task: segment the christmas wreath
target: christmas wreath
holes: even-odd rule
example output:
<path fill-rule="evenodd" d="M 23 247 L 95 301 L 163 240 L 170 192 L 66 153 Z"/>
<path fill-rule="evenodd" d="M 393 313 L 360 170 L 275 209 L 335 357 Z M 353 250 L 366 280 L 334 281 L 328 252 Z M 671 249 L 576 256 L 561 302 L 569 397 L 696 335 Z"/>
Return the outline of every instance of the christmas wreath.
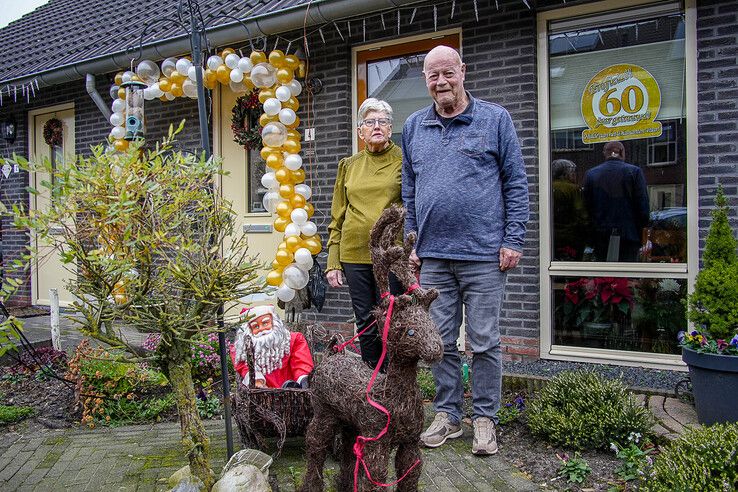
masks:
<path fill-rule="evenodd" d="M 261 131 L 258 122 L 261 110 L 261 105 L 255 90 L 250 93 L 239 97 L 236 101 L 236 103 L 232 110 L 232 121 L 231 128 L 234 134 L 234 141 L 240 145 L 244 146 L 247 150 L 260 149 L 262 145 Z"/>
<path fill-rule="evenodd" d="M 61 146 L 63 142 L 63 124 L 59 119 L 55 118 L 51 118 L 44 124 L 43 133 L 44 141 L 50 146 Z"/>

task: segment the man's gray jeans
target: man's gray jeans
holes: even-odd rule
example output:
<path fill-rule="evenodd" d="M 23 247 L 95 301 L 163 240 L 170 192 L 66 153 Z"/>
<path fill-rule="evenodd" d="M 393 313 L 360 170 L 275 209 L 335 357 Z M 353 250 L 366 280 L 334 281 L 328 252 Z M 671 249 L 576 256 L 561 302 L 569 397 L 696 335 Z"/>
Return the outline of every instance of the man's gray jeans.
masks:
<path fill-rule="evenodd" d="M 500 407 L 502 371 L 502 360 L 500 340 L 499 319 L 507 274 L 499 270 L 499 262 L 444 260 L 427 258 L 422 261 L 420 281 L 423 288 L 436 288 L 440 296 L 431 304 L 430 314 L 438 329 L 443 341 L 444 355 L 440 363 L 432 367 L 437 392 L 434 401 L 435 412 L 446 412 L 454 423 L 458 423 L 462 417 L 463 387 L 461 369 L 461 358 L 456 344 L 464 312 L 466 313 L 466 334 L 473 354 L 472 367 L 473 420 L 479 417 L 488 417 L 497 423 L 497 413 Z"/>

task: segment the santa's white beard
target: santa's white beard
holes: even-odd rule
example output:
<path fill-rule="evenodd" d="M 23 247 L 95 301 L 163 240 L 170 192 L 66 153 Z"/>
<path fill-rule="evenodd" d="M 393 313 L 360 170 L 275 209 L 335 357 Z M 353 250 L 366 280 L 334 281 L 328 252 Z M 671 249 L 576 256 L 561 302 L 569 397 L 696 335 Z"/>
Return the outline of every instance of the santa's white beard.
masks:
<path fill-rule="evenodd" d="M 254 359 L 255 371 L 266 375 L 282 367 L 282 362 L 285 356 L 289 354 L 290 348 L 290 333 L 284 326 L 283 322 L 275 316 L 273 319 L 273 328 L 267 332 L 263 332 L 256 336 L 252 335 L 248 324 L 244 324 L 239 330 L 236 339 L 235 347 L 236 349 L 236 362 L 242 361 L 247 362 L 246 353 L 246 336 L 250 337 L 254 348 Z"/>

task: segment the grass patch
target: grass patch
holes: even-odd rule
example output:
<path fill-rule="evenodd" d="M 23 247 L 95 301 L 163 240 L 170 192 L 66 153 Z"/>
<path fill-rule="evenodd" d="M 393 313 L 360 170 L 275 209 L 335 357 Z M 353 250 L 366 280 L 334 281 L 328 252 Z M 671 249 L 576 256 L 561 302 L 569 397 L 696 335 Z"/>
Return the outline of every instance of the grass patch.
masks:
<path fill-rule="evenodd" d="M 33 413 L 33 409 L 30 407 L 18 406 L 14 406 L 0 405 L 0 425 L 2 425 L 17 422 L 22 420 L 29 416 Z"/>

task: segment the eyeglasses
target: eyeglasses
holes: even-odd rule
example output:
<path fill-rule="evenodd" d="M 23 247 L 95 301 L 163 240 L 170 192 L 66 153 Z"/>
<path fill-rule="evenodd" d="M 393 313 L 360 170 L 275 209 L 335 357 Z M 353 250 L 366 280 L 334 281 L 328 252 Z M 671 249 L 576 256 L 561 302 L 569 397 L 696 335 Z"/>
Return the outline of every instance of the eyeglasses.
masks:
<path fill-rule="evenodd" d="M 360 126 L 370 127 L 374 127 L 377 123 L 381 127 L 386 127 L 391 124 L 392 120 L 388 118 L 381 118 L 377 119 L 366 119 L 360 122 Z"/>

